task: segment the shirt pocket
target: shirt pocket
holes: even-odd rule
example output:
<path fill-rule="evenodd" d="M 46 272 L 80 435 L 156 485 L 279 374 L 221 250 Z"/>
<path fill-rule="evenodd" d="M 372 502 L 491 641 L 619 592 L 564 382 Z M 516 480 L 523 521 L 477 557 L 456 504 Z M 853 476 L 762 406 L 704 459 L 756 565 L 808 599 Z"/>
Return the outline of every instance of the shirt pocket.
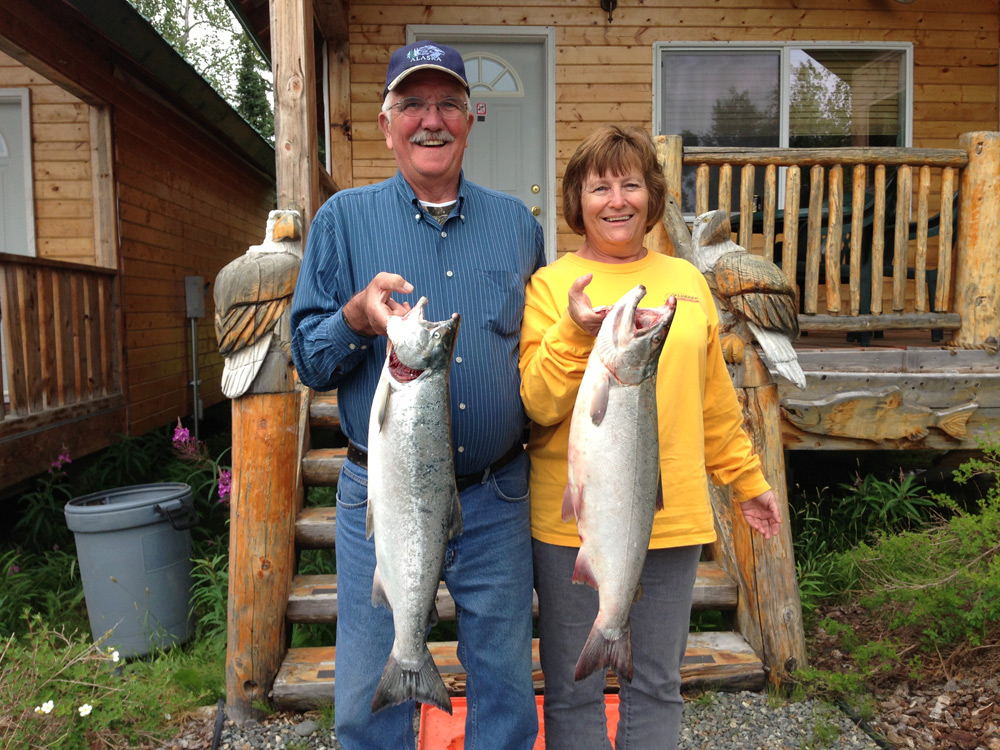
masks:
<path fill-rule="evenodd" d="M 519 334 L 523 312 L 525 291 L 523 282 L 520 275 L 509 271 L 499 270 L 483 270 L 482 275 L 482 282 L 479 292 L 481 300 L 485 327 L 492 332 L 505 336 Z"/>

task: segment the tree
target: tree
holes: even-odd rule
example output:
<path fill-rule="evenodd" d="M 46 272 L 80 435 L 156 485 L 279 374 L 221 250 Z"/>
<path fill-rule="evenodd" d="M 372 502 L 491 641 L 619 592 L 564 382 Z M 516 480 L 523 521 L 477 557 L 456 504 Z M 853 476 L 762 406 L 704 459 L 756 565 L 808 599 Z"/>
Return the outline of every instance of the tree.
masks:
<path fill-rule="evenodd" d="M 266 97 L 270 87 L 261 74 L 267 67 L 234 17 L 224 0 L 129 0 L 133 5 L 195 70 L 255 128 L 266 138 L 273 138 L 273 113 Z M 234 54 L 234 49 L 239 49 L 240 55 Z"/>
<path fill-rule="evenodd" d="M 274 131 L 274 118 L 273 109 L 267 97 L 270 87 L 260 72 L 263 65 L 249 41 L 245 37 L 240 40 L 240 64 L 238 69 L 236 86 L 237 110 L 246 121 L 265 138 L 273 141 Z"/>
<path fill-rule="evenodd" d="M 789 142 L 792 147 L 834 147 L 851 145 L 852 121 L 852 102 L 850 86 L 842 79 L 828 72 L 809 59 L 793 67 L 789 110 L 790 122 Z"/>

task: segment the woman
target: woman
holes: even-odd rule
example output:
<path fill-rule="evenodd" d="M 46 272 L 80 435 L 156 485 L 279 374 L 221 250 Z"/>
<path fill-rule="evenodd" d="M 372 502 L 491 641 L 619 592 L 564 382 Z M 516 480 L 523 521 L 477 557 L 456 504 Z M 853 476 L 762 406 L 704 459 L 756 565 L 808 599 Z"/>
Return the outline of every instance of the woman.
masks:
<path fill-rule="evenodd" d="M 692 595 L 702 545 L 716 540 L 706 478 L 734 486 L 747 522 L 766 538 L 776 533 L 780 520 L 777 504 L 742 426 L 742 414 L 720 350 L 718 316 L 708 285 L 697 268 L 683 260 L 646 251 L 642 238 L 663 214 L 666 187 L 650 137 L 640 128 L 605 125 L 586 138 L 569 161 L 563 183 L 564 215 L 570 227 L 585 238 L 580 249 L 537 271 L 528 286 L 520 349 L 521 395 L 533 424 L 528 448 L 531 458 L 531 518 L 536 591 L 539 599 L 541 664 L 545 677 L 544 723 L 547 749 L 593 750 L 610 748 L 603 701 L 604 670 L 575 683 L 574 668 L 598 610 L 597 591 L 571 583 L 579 542 L 575 523 L 561 521 L 561 506 L 567 479 L 567 445 L 572 409 L 603 315 L 592 308 L 612 304 L 640 282 L 649 290 L 642 306 L 657 307 L 672 295 L 678 304 L 658 366 L 657 397 L 660 474 L 664 479 L 664 509 L 657 512 L 641 580 L 642 595 L 630 611 L 634 675 L 631 685 L 621 685 L 617 748 L 676 748 L 681 717 L 680 668 L 687 641 Z"/>

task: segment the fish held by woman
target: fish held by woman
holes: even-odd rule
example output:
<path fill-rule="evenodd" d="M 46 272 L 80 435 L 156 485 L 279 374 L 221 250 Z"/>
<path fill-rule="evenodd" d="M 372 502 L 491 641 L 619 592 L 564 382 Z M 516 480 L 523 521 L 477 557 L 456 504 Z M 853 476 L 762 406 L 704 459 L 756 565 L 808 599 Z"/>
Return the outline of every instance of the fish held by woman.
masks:
<path fill-rule="evenodd" d="M 568 481 L 563 502 L 562 519 L 576 518 L 581 542 L 572 581 L 591 585 L 598 590 L 599 611 L 575 668 L 575 680 L 581 680 L 598 669 L 610 667 L 621 680 L 629 683 L 633 676 L 629 612 L 639 593 L 639 584 L 656 510 L 662 507 L 659 473 L 658 427 L 655 400 L 657 365 L 677 303 L 672 297 L 660 308 L 638 308 L 646 288 L 639 284 L 619 300 L 606 315 L 589 358 L 572 414 L 568 451 Z"/>
<path fill-rule="evenodd" d="M 376 562 L 372 594 L 373 606 L 385 606 L 392 611 L 395 637 L 392 649 L 373 697 L 372 712 L 410 700 L 432 704 L 451 714 L 451 700 L 425 641 L 428 627 L 437 621 L 435 602 L 449 538 L 462 532 L 461 508 L 456 484 L 451 440 L 448 375 L 461 316 L 456 313 L 450 319 L 434 322 L 423 319 L 427 300 L 423 296 L 405 316 L 391 316 L 387 323 L 388 351 L 371 409 L 368 442 L 368 494 L 367 535 L 374 538 Z"/>

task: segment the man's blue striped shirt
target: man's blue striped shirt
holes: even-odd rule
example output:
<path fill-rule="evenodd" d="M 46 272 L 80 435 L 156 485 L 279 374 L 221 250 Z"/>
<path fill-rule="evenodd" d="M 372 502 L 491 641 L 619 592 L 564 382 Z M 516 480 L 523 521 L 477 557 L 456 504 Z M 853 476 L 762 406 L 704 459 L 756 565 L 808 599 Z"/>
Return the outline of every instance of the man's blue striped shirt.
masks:
<path fill-rule="evenodd" d="M 457 311 L 462 317 L 451 368 L 450 389 L 453 446 L 458 475 L 478 473 L 504 453 L 521 435 L 525 420 L 519 393 L 518 347 L 526 283 L 533 272 L 545 263 L 542 228 L 520 200 L 460 179 L 458 201 L 442 227 L 423 208 L 400 173 L 378 184 L 338 192 L 319 209 L 311 225 L 292 305 L 292 354 L 302 382 L 319 391 L 337 388 L 342 430 L 354 443 L 366 448 L 370 408 L 386 351 L 386 338 L 360 336 L 343 321 L 342 306 L 381 270 L 399 274 L 415 287 L 411 295 L 394 295 L 399 301 L 414 304 L 421 295 L 428 298 L 425 318 L 440 321 Z"/>

